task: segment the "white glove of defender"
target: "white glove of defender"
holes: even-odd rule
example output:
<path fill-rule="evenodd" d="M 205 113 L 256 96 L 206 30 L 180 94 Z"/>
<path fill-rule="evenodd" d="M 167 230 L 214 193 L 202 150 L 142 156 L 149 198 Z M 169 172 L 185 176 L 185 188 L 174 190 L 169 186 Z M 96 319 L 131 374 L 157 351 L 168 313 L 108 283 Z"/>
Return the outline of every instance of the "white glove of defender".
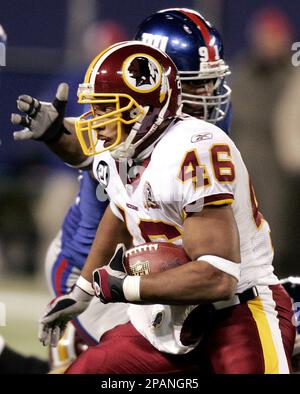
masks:
<path fill-rule="evenodd" d="M 22 115 L 14 113 L 11 114 L 11 120 L 12 124 L 26 127 L 19 131 L 13 132 L 14 140 L 26 140 L 30 139 L 41 140 L 46 142 L 50 142 L 58 139 L 66 131 L 63 126 L 63 120 L 70 87 L 66 83 L 62 83 L 58 86 L 55 98 L 52 103 L 40 101 L 28 95 L 22 95 L 17 98 L 17 108 L 26 115 Z"/>
<path fill-rule="evenodd" d="M 68 322 L 76 317 L 88 308 L 94 294 L 92 290 L 87 292 L 77 285 L 76 283 L 73 289 L 70 293 L 54 298 L 47 306 L 44 314 L 39 322 L 39 331 L 38 335 L 40 342 L 42 342 L 44 346 L 57 346 L 58 341 L 62 336 Z"/>

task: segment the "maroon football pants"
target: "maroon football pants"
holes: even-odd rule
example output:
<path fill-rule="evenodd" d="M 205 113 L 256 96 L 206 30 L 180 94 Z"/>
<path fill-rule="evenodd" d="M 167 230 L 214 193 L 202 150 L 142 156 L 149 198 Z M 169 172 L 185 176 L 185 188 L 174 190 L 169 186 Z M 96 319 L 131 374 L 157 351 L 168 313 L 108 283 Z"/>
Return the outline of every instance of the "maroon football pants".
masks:
<path fill-rule="evenodd" d="M 160 352 L 156 349 L 129 323 L 118 326 L 104 334 L 99 345 L 90 348 L 79 356 L 66 372 L 70 374 L 109 374 L 160 373 L 164 374 L 177 373 L 235 373 L 289 373 L 295 335 L 295 328 L 292 323 L 292 311 L 290 299 L 281 285 L 266 286 L 261 290 L 258 297 L 246 303 L 216 311 L 212 319 L 208 332 L 198 347 L 193 351 L 184 355 L 173 355 Z"/>

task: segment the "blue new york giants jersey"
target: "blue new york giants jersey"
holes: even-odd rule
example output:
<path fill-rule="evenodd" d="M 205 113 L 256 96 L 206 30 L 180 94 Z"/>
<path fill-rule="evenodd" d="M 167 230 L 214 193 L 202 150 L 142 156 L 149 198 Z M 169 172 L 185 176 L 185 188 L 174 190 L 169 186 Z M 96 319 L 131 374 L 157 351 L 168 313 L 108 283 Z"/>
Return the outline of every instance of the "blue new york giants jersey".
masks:
<path fill-rule="evenodd" d="M 98 225 L 108 204 L 108 201 L 98 201 L 96 194 L 96 189 L 98 185 L 98 182 L 92 178 L 88 172 L 83 172 L 80 176 L 80 189 L 78 194 L 76 200 L 70 208 L 65 217 L 62 227 L 62 252 L 65 257 L 76 266 L 81 269 L 83 266 L 95 236 Z"/>

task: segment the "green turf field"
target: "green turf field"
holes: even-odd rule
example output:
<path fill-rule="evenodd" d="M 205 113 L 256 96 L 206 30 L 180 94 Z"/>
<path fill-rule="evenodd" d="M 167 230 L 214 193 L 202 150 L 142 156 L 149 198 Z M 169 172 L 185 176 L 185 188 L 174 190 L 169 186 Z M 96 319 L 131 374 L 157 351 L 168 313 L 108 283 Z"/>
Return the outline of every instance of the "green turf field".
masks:
<path fill-rule="evenodd" d="M 5 307 L 6 317 L 5 322 L 5 326 L 0 326 L 0 334 L 3 335 L 7 343 L 16 350 L 28 355 L 37 355 L 43 358 L 47 358 L 47 349 L 42 346 L 37 339 L 38 325 L 38 319 L 47 303 L 50 299 L 46 285 L 43 279 L 39 278 L 37 279 L 5 278 L 1 277 L 0 282 L 0 301 L 3 311 L 3 304 Z M 3 315 L 0 321 L 3 325 Z"/>

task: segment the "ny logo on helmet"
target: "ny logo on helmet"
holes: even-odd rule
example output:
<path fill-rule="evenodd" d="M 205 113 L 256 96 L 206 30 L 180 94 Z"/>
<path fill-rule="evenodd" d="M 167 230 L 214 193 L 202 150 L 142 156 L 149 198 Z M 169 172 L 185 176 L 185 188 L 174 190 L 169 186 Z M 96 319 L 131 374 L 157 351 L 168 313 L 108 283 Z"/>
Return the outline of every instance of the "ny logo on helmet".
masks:
<path fill-rule="evenodd" d="M 142 35 L 142 37 L 141 41 L 147 44 L 152 45 L 162 50 L 162 51 L 166 51 L 166 49 L 168 42 L 169 38 L 166 36 L 159 35 L 155 35 L 150 33 L 144 32 Z"/>
<path fill-rule="evenodd" d="M 160 85 L 162 76 L 162 70 L 160 65 L 154 58 L 149 55 L 145 54 L 136 54 L 131 56 L 124 61 L 123 70 L 123 74 L 125 83 L 132 89 L 141 93 L 146 93 L 150 92 L 154 90 Z"/>

